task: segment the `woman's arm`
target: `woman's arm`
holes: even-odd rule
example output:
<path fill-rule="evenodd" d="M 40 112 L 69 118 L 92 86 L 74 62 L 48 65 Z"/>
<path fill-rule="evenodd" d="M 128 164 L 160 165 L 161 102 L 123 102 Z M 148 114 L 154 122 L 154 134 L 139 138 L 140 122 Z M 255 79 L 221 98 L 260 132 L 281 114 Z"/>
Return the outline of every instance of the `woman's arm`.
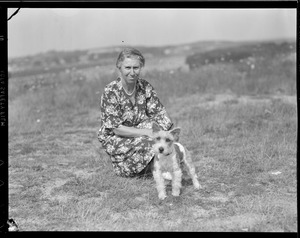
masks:
<path fill-rule="evenodd" d="M 146 108 L 148 117 L 155 121 L 157 123 L 165 130 L 170 130 L 173 126 L 173 125 L 172 121 L 165 108 L 160 101 L 155 90 L 154 89 L 151 84 L 147 83 L 149 84 L 146 86 L 147 102 L 147 106 Z"/>
<path fill-rule="evenodd" d="M 116 135 L 126 137 L 136 137 L 145 136 L 152 137 L 152 129 L 140 129 L 132 127 L 128 127 L 122 125 L 117 128 L 113 129 L 113 131 Z"/>

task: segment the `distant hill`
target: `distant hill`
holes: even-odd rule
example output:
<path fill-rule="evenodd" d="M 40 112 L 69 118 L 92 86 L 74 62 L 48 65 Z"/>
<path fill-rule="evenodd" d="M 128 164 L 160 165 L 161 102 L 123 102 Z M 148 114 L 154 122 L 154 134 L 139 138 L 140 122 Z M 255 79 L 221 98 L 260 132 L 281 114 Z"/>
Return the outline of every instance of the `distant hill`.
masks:
<path fill-rule="evenodd" d="M 8 66 L 9 73 L 14 77 L 38 74 L 52 72 L 58 72 L 67 69 L 75 68 L 77 69 L 98 66 L 114 65 L 116 59 L 123 46 L 114 46 L 110 47 L 103 47 L 86 50 L 66 51 L 54 51 L 54 50 L 30 56 L 14 58 L 9 59 Z M 262 42 L 258 41 L 252 42 L 211 41 L 202 41 L 177 45 L 170 45 L 157 47 L 133 46 L 137 48 L 148 58 L 177 56 L 192 57 L 199 59 L 201 54 L 205 53 L 218 55 L 217 51 L 232 49 L 234 48 L 241 52 L 243 48 L 248 49 L 252 48 L 256 45 L 263 44 L 274 44 L 275 48 L 270 49 L 275 51 L 276 46 L 283 42 L 287 42 L 295 45 L 295 41 L 287 40 L 282 40 L 278 41 L 274 41 Z M 186 64 L 189 64 L 188 59 Z"/>
<path fill-rule="evenodd" d="M 210 64 L 221 63 L 241 63 L 245 62 L 249 64 L 252 62 L 260 60 L 269 60 L 277 56 L 287 56 L 292 53 L 296 52 L 296 42 L 280 42 L 257 42 L 245 43 L 241 45 L 229 46 L 221 48 L 218 48 L 203 52 L 197 52 L 187 56 L 186 60 L 186 64 L 188 64 L 190 69 L 198 68 L 204 65 Z"/>

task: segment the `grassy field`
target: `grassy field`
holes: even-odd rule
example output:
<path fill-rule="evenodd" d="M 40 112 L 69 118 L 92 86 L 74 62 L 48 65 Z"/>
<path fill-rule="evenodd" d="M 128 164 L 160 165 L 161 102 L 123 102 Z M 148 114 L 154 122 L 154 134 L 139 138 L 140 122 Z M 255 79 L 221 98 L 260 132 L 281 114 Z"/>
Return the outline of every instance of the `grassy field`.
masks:
<path fill-rule="evenodd" d="M 260 232 L 297 232 L 297 195 L 296 172 L 297 130 L 296 81 L 295 72 L 277 60 L 272 60 L 272 71 L 256 71 L 245 73 L 239 71 L 231 65 L 210 65 L 191 72 L 183 66 L 184 59 L 177 58 L 159 62 L 160 68 L 149 64 L 143 75 L 152 83 L 175 123 L 183 129 L 180 140 L 192 153 L 200 182 L 205 189 L 195 192 L 189 181 L 185 182 L 181 196 L 177 198 L 172 197 L 168 186 L 168 199 L 159 202 L 153 179 L 124 178 L 118 177 L 113 173 L 110 161 L 102 149 L 97 139 L 97 132 L 99 128 L 99 98 L 105 85 L 114 78 L 114 72 L 109 69 L 93 68 L 78 71 L 74 70 L 53 74 L 9 79 L 9 216 L 16 220 L 21 231 L 229 231 Z"/>

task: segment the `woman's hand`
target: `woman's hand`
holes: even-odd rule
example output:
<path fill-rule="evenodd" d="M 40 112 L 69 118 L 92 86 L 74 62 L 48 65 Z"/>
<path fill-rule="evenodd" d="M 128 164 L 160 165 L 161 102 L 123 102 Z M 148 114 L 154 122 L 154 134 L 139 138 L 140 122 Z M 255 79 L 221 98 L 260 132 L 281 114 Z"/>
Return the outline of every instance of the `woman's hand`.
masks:
<path fill-rule="evenodd" d="M 147 137 L 151 138 L 153 137 L 153 130 L 151 129 L 142 129 L 145 130 L 145 136 L 149 136 Z"/>

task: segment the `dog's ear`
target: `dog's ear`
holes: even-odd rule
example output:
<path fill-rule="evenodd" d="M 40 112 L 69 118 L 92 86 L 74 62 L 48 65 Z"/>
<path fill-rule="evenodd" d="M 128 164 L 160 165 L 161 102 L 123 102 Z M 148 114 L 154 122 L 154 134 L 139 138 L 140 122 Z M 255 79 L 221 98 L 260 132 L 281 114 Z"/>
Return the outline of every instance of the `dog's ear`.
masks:
<path fill-rule="evenodd" d="M 161 130 L 159 126 L 156 122 L 153 122 L 152 124 L 152 128 L 153 132 L 157 132 Z"/>
<path fill-rule="evenodd" d="M 170 131 L 170 132 L 173 136 L 174 137 L 174 141 L 178 142 L 179 140 L 179 136 L 181 129 L 178 127 L 175 128 L 171 130 Z"/>

